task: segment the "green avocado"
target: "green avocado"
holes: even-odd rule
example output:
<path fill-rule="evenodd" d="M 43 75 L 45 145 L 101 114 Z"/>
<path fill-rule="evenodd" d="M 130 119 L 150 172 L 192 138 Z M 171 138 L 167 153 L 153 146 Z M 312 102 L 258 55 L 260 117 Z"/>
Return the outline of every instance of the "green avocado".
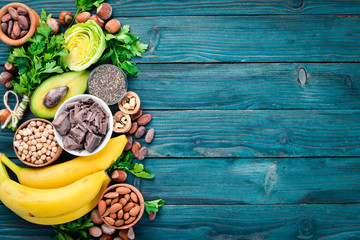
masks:
<path fill-rule="evenodd" d="M 47 79 L 40 85 L 36 89 L 33 94 L 31 98 L 30 107 L 33 114 L 41 118 L 45 118 L 49 119 L 54 118 L 57 110 L 61 105 L 65 101 L 73 96 L 85 93 L 87 86 L 87 82 L 90 72 L 85 70 L 84 71 L 72 72 L 65 73 L 54 76 Z"/>

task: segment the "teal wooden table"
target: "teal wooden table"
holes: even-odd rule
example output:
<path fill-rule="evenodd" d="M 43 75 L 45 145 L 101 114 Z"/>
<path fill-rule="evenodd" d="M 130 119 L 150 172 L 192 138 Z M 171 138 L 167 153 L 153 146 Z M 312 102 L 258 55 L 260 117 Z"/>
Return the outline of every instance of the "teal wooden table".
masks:
<path fill-rule="evenodd" d="M 132 32 L 149 44 L 149 50 L 138 62 L 141 73 L 139 77 L 130 80 L 129 89 L 138 93 L 141 98 L 143 109 L 153 115 L 151 126 L 156 129 L 156 136 L 144 165 L 157 176 L 153 181 L 136 179 L 127 181 L 141 189 L 146 200 L 163 198 L 167 203 L 160 211 L 154 223 L 144 218 L 135 226 L 136 239 L 144 240 L 167 239 L 183 239 L 187 240 L 218 239 L 278 240 L 286 239 L 360 240 L 360 15 L 360 1 L 346 0 L 231 0 L 223 1 L 162 0 L 142 1 L 108 0 L 114 7 L 114 16 L 124 24 L 130 24 Z M 27 223 L 0 204 L 0 239 L 51 239 L 53 233 L 50 228 Z M 76 11 L 73 0 L 23 0 L 27 4 L 38 12 L 44 7 L 57 18 L 62 10 Z M 3 129 L 0 134 L 0 151 L 15 159 L 12 144 L 13 133 Z M 0 64 L 5 64 L 8 54 L 8 46 L 0 43 Z M 1 6 L 11 2 L 2 0 Z M 26 119 L 33 117 L 28 111 Z M 1 95 L 6 91 L 1 87 Z"/>

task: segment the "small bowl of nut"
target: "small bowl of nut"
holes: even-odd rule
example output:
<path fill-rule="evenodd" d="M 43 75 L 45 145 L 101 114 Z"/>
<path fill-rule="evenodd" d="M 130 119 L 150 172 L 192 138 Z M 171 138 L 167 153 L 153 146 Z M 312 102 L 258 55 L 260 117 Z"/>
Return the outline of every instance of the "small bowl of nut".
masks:
<path fill-rule="evenodd" d="M 14 138 L 13 144 L 15 153 L 20 160 L 25 164 L 32 167 L 42 167 L 50 164 L 57 160 L 61 154 L 63 149 L 59 145 L 55 137 L 52 123 L 44 119 L 37 118 L 26 121 L 22 124 L 15 133 Z"/>
<path fill-rule="evenodd" d="M 119 102 L 118 103 L 119 110 L 126 114 L 130 114 L 129 115 L 137 113 L 139 111 L 141 103 L 140 100 L 139 96 L 134 92 L 130 91 L 127 91 L 123 99 Z"/>
<path fill-rule="evenodd" d="M 0 11 L 0 22 L 1 26 L 0 31 L 0 39 L 6 44 L 13 46 L 19 46 L 24 44 L 26 39 L 32 37 L 36 29 L 39 25 L 39 21 L 40 17 L 36 12 L 24 4 L 15 2 L 5 5 Z"/>
<path fill-rule="evenodd" d="M 144 200 L 142 195 L 138 189 L 131 185 L 122 183 L 113 185 L 106 189 L 102 195 L 98 204 L 99 213 L 104 222 L 111 227 L 115 229 L 127 229 L 131 227 L 137 223 L 143 215 L 144 211 Z"/>

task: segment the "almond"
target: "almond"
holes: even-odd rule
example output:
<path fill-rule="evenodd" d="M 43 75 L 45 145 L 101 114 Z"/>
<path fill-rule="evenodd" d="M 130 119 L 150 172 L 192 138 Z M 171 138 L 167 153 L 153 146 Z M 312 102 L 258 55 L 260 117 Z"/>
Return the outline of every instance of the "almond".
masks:
<path fill-rule="evenodd" d="M 123 205 L 124 207 L 126 205 L 127 201 L 125 198 L 121 198 L 119 201 L 119 203 Z"/>
<path fill-rule="evenodd" d="M 124 220 L 121 219 L 114 222 L 116 223 L 114 225 L 118 227 L 124 225 Z"/>
<path fill-rule="evenodd" d="M 119 193 L 115 192 L 110 192 L 104 195 L 105 198 L 111 198 L 111 199 L 115 198 L 119 196 Z"/>
<path fill-rule="evenodd" d="M 133 154 L 137 159 L 139 151 L 141 148 L 141 144 L 138 142 L 134 142 L 132 148 L 132 152 Z"/>
<path fill-rule="evenodd" d="M 105 213 L 106 209 L 106 204 L 104 200 L 101 200 L 98 205 L 98 211 L 101 216 Z"/>
<path fill-rule="evenodd" d="M 98 224 L 102 224 L 104 222 L 102 218 L 101 217 L 100 213 L 99 213 L 98 209 L 94 209 L 91 214 L 91 218 L 93 223 Z"/>
<path fill-rule="evenodd" d="M 145 114 L 141 116 L 137 121 L 138 125 L 139 125 L 143 126 L 148 124 L 152 119 L 152 115 L 150 114 Z"/>
<path fill-rule="evenodd" d="M 111 206 L 117 203 L 118 203 L 119 199 L 119 197 L 113 199 L 112 200 L 110 204 Z"/>
<path fill-rule="evenodd" d="M 124 212 L 123 218 L 124 220 L 128 220 L 130 217 L 130 215 L 127 211 L 125 214 Z"/>
<path fill-rule="evenodd" d="M 101 225 L 101 229 L 104 234 L 111 235 L 115 234 L 116 230 L 116 229 L 113 228 L 104 223 L 104 224 Z"/>
<path fill-rule="evenodd" d="M 131 120 L 134 121 L 138 119 L 138 118 L 142 116 L 143 112 L 144 111 L 140 110 L 136 113 L 131 115 Z"/>
<path fill-rule="evenodd" d="M 110 215 L 109 214 L 109 209 L 106 209 L 105 213 L 101 216 L 103 217 Z"/>
<path fill-rule="evenodd" d="M 141 138 L 146 132 L 146 128 L 144 126 L 140 126 L 136 131 L 134 135 L 136 138 Z"/>
<path fill-rule="evenodd" d="M 130 199 L 130 194 L 126 194 L 125 196 L 124 194 L 124 197 L 126 200 L 127 201 L 131 200 Z"/>
<path fill-rule="evenodd" d="M 116 213 L 113 213 L 109 214 L 109 217 L 113 218 L 111 219 L 116 219 L 117 215 Z"/>
<path fill-rule="evenodd" d="M 105 202 L 107 206 L 111 205 L 112 200 L 110 199 L 106 199 Z"/>
<path fill-rule="evenodd" d="M 109 224 L 110 225 L 114 225 L 115 221 L 113 218 L 109 217 L 104 217 L 105 222 Z"/>
<path fill-rule="evenodd" d="M 123 208 L 123 207 L 120 203 L 116 203 L 109 208 L 109 212 L 110 214 L 118 212 L 119 210 Z"/>
<path fill-rule="evenodd" d="M 126 194 L 131 192 L 131 190 L 129 188 L 125 187 L 118 187 L 117 189 L 116 187 L 116 192 L 119 194 L 123 194 L 121 195 Z"/>
<path fill-rule="evenodd" d="M 117 216 L 118 219 L 122 219 L 122 218 L 124 214 L 123 210 L 119 210 L 121 211 L 118 211 Z"/>
<path fill-rule="evenodd" d="M 137 216 L 141 209 L 139 205 L 137 205 L 129 211 L 129 214 L 132 216 Z"/>
<path fill-rule="evenodd" d="M 151 143 L 154 137 L 155 131 L 152 127 L 150 130 L 149 129 L 145 137 L 145 142 L 149 144 Z"/>
<path fill-rule="evenodd" d="M 135 217 L 130 217 L 129 219 L 125 221 L 125 223 L 126 225 L 132 223 L 135 219 Z"/>
<path fill-rule="evenodd" d="M 130 197 L 132 200 L 132 201 L 137 203 L 138 202 L 138 198 L 136 194 L 133 192 L 131 192 Z"/>
<path fill-rule="evenodd" d="M 133 208 L 135 207 L 135 203 L 131 202 L 127 203 L 123 208 L 124 212 L 128 212 Z"/>

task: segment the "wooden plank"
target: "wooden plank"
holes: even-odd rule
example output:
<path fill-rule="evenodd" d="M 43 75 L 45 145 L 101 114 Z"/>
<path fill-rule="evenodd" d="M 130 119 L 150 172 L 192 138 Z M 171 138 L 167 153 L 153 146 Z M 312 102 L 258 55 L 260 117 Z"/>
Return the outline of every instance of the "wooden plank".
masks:
<path fill-rule="evenodd" d="M 305 110 L 203 110 L 201 111 L 146 111 L 154 116 L 149 127 L 156 128 L 156 137 L 149 149 L 149 156 L 154 157 L 263 157 L 298 157 L 327 156 L 331 157 L 342 156 L 360 156 L 360 141 L 359 137 L 360 125 L 360 110 L 321 110 L 315 111 Z M 11 157 L 15 157 L 12 148 L 13 131 L 7 130 L 1 130 L 0 151 L 5 153 Z M 30 118 L 29 114 L 26 119 Z M 144 144 L 143 140 L 139 141 Z"/>
<path fill-rule="evenodd" d="M 333 15 L 278 15 L 276 16 L 179 16 L 119 18 L 123 25 L 130 24 L 133 33 L 142 38 L 144 42 L 151 44 L 145 56 L 135 61 L 142 62 L 248 62 L 311 61 L 359 61 L 360 49 L 360 18 L 356 16 L 348 17 Z M 1 44 L 0 51 L 0 63 L 4 64 L 8 55 L 8 46 Z"/>
<path fill-rule="evenodd" d="M 138 78 L 129 79 L 129 89 L 138 93 L 142 101 L 142 109 L 148 110 L 201 109 L 360 109 L 360 63 L 333 63 L 329 64 L 307 63 L 293 63 L 267 64 L 257 63 L 255 64 L 139 64 L 141 73 Z M 306 72 L 306 81 L 302 84 L 299 79 L 302 69 Z M 0 96 L 4 94 L 7 89 L 0 87 Z M 11 104 L 15 104 L 15 98 L 11 98 Z M 1 100 L 0 107 L 4 107 Z"/>
<path fill-rule="evenodd" d="M 146 1 L 131 1 L 107 0 L 113 7 L 115 16 L 135 16 L 194 15 L 235 15 L 286 14 L 351 14 L 358 14 L 360 10 L 360 4 L 358 1 L 344 0 L 323 1 L 313 0 L 289 0 L 291 1 L 275 0 L 266 1 L 258 0 L 252 0 L 248 1 L 244 0 L 216 0 L 210 1 L 206 0 L 190 1 L 173 0 L 165 1 L 160 0 Z M 76 12 L 75 4 L 73 0 L 56 1 L 42 0 L 33 1 L 29 0 L 24 0 L 23 3 L 25 3 L 35 10 L 40 12 L 44 5 L 46 9 L 57 17 L 64 8 L 69 11 Z M 13 1 L 2 1 L 2 6 Z"/>
<path fill-rule="evenodd" d="M 203 158 L 199 159 L 188 158 L 166 159 L 146 159 L 142 163 L 155 174 L 154 180 L 141 180 L 140 189 L 146 199 L 166 199 L 168 204 L 217 204 L 221 205 L 236 204 L 293 204 L 316 203 L 358 203 L 360 198 L 360 163 L 359 158 L 288 158 L 278 159 L 274 158 L 266 159 L 253 158 L 235 159 L 224 158 L 220 159 Z"/>
<path fill-rule="evenodd" d="M 134 228 L 137 239 L 182 239 L 186 240 L 209 239 L 247 239 L 251 240 L 262 239 L 272 240 L 287 239 L 320 239 L 329 240 L 358 239 L 360 235 L 360 218 L 358 214 L 360 208 L 359 204 L 344 205 L 337 204 L 335 205 L 278 205 L 274 206 L 262 205 L 239 205 L 229 206 L 207 205 L 188 205 L 180 206 L 166 205 L 162 207 L 155 220 L 151 222 L 144 217 Z M 49 227 L 40 226 L 26 223 L 1 205 L 0 210 L 0 237 L 5 240 L 12 239 L 49 239 L 53 235 Z"/>

